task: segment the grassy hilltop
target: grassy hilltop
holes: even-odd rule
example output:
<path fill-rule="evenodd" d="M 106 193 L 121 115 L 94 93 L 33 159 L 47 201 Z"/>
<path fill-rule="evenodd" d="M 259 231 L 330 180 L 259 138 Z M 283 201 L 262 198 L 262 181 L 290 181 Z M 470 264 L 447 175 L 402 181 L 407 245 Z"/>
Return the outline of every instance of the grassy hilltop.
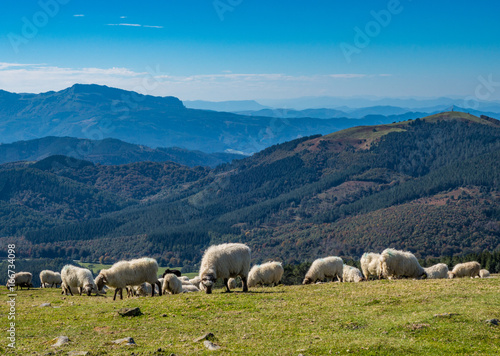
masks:
<path fill-rule="evenodd" d="M 195 354 L 228 355 L 318 355 L 341 354 L 378 355 L 456 355 L 461 354 L 500 355 L 500 327 L 487 324 L 485 319 L 500 318 L 500 277 L 487 279 L 374 281 L 367 283 L 333 283 L 305 286 L 281 286 L 273 288 L 253 288 L 249 294 L 238 293 L 225 294 L 218 290 L 212 296 L 199 293 L 128 299 L 113 302 L 109 292 L 105 297 L 62 296 L 59 289 L 31 290 L 18 291 L 16 305 L 17 355 L 56 353 L 49 340 L 62 335 L 69 337 L 70 342 L 56 352 L 64 355 L 71 351 L 89 351 L 91 355 L 191 355 Z M 213 342 L 222 347 L 217 351 L 208 351 L 202 343 L 193 340 L 211 331 L 217 339 Z M 117 310 L 125 307 L 139 307 L 144 315 L 131 318 L 117 316 Z M 132 336 L 138 346 L 134 347 L 111 345 L 110 341 Z M 0 346 L 0 353 L 8 354 L 5 340 Z M 7 308 L 2 304 L 2 318 L 6 320 Z M 434 317 L 443 313 L 457 313 L 449 317 Z M 3 287 L 1 299 L 7 300 L 7 291 Z M 39 307 L 43 303 L 51 303 L 51 307 Z"/>

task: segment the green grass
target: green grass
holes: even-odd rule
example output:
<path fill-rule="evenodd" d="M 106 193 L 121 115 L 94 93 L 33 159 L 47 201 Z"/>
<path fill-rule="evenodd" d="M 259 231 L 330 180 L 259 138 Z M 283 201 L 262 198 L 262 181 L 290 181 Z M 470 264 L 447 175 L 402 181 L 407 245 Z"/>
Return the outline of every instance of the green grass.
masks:
<path fill-rule="evenodd" d="M 253 288 L 250 293 L 224 294 L 220 289 L 211 295 L 196 293 L 147 298 L 132 298 L 113 302 L 110 295 L 103 297 L 63 296 L 55 289 L 18 290 L 16 302 L 17 354 L 24 355 L 53 351 L 47 342 L 58 336 L 68 336 L 71 343 L 61 348 L 63 354 L 72 351 L 90 351 L 94 355 L 151 355 L 160 348 L 168 355 L 220 354 L 227 355 L 318 355 L 339 354 L 378 355 L 500 355 L 500 327 L 486 324 L 485 319 L 500 318 L 500 277 L 486 279 L 373 281 L 355 284 L 332 283 L 304 286 L 280 286 L 273 288 Z M 213 332 L 220 351 L 207 351 L 201 342 L 192 341 L 208 332 Z M 119 317 L 115 311 L 125 307 L 140 307 L 143 316 L 131 318 Z M 137 342 L 138 347 L 112 346 L 110 341 L 130 336 Z M 7 330 L 6 304 L 2 302 L 1 313 Z M 438 318 L 433 315 L 442 313 L 458 313 L 448 318 Z M 6 341 L 3 337 L 0 354 L 6 354 Z M 4 287 L 0 293 L 2 300 L 7 300 L 6 291 Z M 38 306 L 49 301 L 55 308 Z"/>
<path fill-rule="evenodd" d="M 76 262 L 83 267 L 90 269 L 93 273 L 95 275 L 102 269 L 107 269 L 111 267 L 112 266 L 111 264 L 89 263 L 84 263 L 80 262 Z M 198 272 L 194 272 L 190 273 L 183 273 L 182 275 L 186 276 L 190 278 L 193 278 L 198 275 Z M 170 267 L 159 267 L 158 274 L 162 275 L 165 270 Z M 173 267 L 169 269 L 176 269 L 181 270 L 181 267 Z"/>

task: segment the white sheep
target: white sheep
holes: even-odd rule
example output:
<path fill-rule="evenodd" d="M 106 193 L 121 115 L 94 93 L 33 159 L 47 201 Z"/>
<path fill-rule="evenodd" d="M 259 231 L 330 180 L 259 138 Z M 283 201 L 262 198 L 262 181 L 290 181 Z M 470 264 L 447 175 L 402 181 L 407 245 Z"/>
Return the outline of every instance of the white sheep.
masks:
<path fill-rule="evenodd" d="M 234 289 L 237 288 L 237 282 L 235 278 L 230 278 L 228 281 L 228 285 L 230 289 Z M 250 279 L 250 274 L 249 277 Z"/>
<path fill-rule="evenodd" d="M 18 272 L 13 275 L 11 279 L 8 280 L 6 284 L 7 288 L 15 286 L 17 291 L 18 287 L 22 287 L 21 288 L 26 287 L 28 288 L 32 287 L 31 280 L 32 282 L 32 274 L 29 272 Z M 9 282 L 14 282 L 13 284 Z"/>
<path fill-rule="evenodd" d="M 311 265 L 303 280 L 302 284 L 309 284 L 314 283 L 319 280 L 321 281 L 326 278 L 330 278 L 332 279 L 336 277 L 340 280 L 342 278 L 343 270 L 343 260 L 339 257 L 333 256 L 329 256 L 324 258 L 316 259 Z"/>
<path fill-rule="evenodd" d="M 162 290 L 163 294 L 168 294 L 166 293 L 175 294 L 179 294 L 183 292 L 183 286 L 182 282 L 177 276 L 172 273 L 169 273 L 164 275 L 163 280 Z"/>
<path fill-rule="evenodd" d="M 149 283 L 152 285 L 156 284 L 160 286 L 157 277 L 158 269 L 158 265 L 155 259 L 144 257 L 146 258 L 135 259 L 128 261 L 120 261 L 116 263 L 108 269 L 102 269 L 96 279 L 96 283 L 99 290 L 105 285 L 115 288 L 113 300 L 115 300 L 118 292 L 120 292 L 120 299 L 123 299 L 123 288 L 130 286 L 139 285 L 145 282 Z M 151 288 L 151 295 L 154 296 L 155 288 Z M 161 290 L 159 294 L 161 295 Z"/>
<path fill-rule="evenodd" d="M 439 263 L 430 267 L 424 268 L 425 271 L 428 279 L 444 279 L 448 278 L 448 266 L 443 263 Z"/>
<path fill-rule="evenodd" d="M 82 268 L 70 265 L 65 265 L 62 270 L 61 274 L 62 280 L 62 284 L 64 284 L 64 291 L 67 296 L 68 291 L 73 297 L 72 287 L 78 289 L 80 296 L 84 291 L 89 297 L 93 289 L 97 293 L 96 283 L 95 285 L 94 280 L 92 273 L 89 269 Z"/>
<path fill-rule="evenodd" d="M 201 263 L 199 276 L 204 287 L 200 288 L 205 290 L 207 294 L 212 293 L 212 289 L 217 279 L 222 278 L 226 287 L 226 292 L 231 292 L 227 282 L 229 278 L 241 277 L 243 286 L 243 293 L 248 291 L 247 279 L 250 268 L 251 251 L 249 247 L 240 243 L 227 243 L 225 244 L 210 246 L 204 253 Z"/>
<path fill-rule="evenodd" d="M 479 272 L 479 277 L 482 278 L 486 278 L 490 277 L 490 273 L 489 271 L 485 269 L 481 269 Z"/>
<path fill-rule="evenodd" d="M 151 288 L 152 290 L 152 285 L 146 282 L 143 283 L 139 285 L 129 287 L 130 292 L 130 296 L 147 296 L 152 293 Z"/>
<path fill-rule="evenodd" d="M 269 262 L 259 265 L 254 265 L 250 271 L 248 277 L 248 287 L 254 287 L 258 285 L 277 285 L 281 279 L 284 272 L 283 266 L 280 262 L 276 262 Z"/>
<path fill-rule="evenodd" d="M 196 287 L 200 288 L 200 284 L 201 280 L 199 276 L 195 276 L 195 277 L 189 280 L 191 284 L 195 285 Z"/>
<path fill-rule="evenodd" d="M 62 283 L 62 278 L 60 273 L 49 270 L 42 270 L 39 275 L 41 284 L 41 288 L 47 288 L 46 284 L 51 286 L 50 287 L 56 286 L 57 289 L 57 285 Z"/>
<path fill-rule="evenodd" d="M 414 278 L 418 279 L 427 277 L 425 270 L 420 265 L 417 259 L 411 252 L 401 251 L 389 248 L 382 252 L 380 259 L 380 264 L 381 274 L 389 278 Z"/>
<path fill-rule="evenodd" d="M 189 277 L 185 276 L 181 276 L 179 277 L 178 277 L 181 281 L 185 282 L 189 282 L 190 278 L 189 280 Z"/>
<path fill-rule="evenodd" d="M 364 278 L 361 272 L 358 268 L 352 266 L 346 265 L 343 266 L 343 270 L 342 281 L 345 282 L 353 282 L 355 283 L 360 282 L 364 280 Z"/>
<path fill-rule="evenodd" d="M 381 278 L 380 263 L 380 254 L 374 253 L 364 253 L 360 260 L 361 267 L 364 276 L 367 281 L 372 277 L 380 279 Z"/>
<path fill-rule="evenodd" d="M 191 284 L 182 284 L 182 291 L 183 293 L 194 292 L 199 292 L 200 290 L 195 286 Z"/>
<path fill-rule="evenodd" d="M 63 281 L 61 284 L 61 294 L 67 294 L 69 291 L 72 295 L 76 294 L 78 294 L 80 293 L 79 288 L 75 287 L 68 287 Z"/>
<path fill-rule="evenodd" d="M 472 278 L 479 275 L 481 267 L 479 263 L 475 261 L 470 262 L 462 263 L 461 263 L 454 266 L 454 267 L 451 272 L 448 273 L 448 277 L 452 279 L 458 277 L 458 278 L 463 277 L 470 277 Z"/>

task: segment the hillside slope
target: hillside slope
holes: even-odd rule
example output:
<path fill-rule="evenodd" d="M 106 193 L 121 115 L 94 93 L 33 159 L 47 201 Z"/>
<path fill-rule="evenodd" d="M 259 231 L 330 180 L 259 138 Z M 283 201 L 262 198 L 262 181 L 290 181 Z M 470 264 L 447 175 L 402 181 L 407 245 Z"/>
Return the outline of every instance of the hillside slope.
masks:
<path fill-rule="evenodd" d="M 252 156 L 202 173 L 197 179 L 165 188 L 143 202 L 98 218 L 27 232 L 22 243 L 33 251 L 42 246 L 58 248 L 63 257 L 78 257 L 70 247 L 78 247 L 88 260 L 96 260 L 106 251 L 108 257 L 117 258 L 131 255 L 152 254 L 173 265 L 182 264 L 189 266 L 198 263 L 203 250 L 208 244 L 226 241 L 243 241 L 251 245 L 255 261 L 277 258 L 287 262 L 311 259 L 329 254 L 358 258 L 364 250 L 378 250 L 390 246 L 412 250 L 422 257 L 500 248 L 500 170 L 497 163 L 500 158 L 500 126 L 496 120 L 459 113 L 444 113 L 438 116 L 386 125 L 354 128 L 329 135 L 306 137 L 270 147 Z M 66 174 L 65 178 L 83 182 L 82 178 Z M 107 168 L 111 178 L 115 174 L 112 168 Z"/>

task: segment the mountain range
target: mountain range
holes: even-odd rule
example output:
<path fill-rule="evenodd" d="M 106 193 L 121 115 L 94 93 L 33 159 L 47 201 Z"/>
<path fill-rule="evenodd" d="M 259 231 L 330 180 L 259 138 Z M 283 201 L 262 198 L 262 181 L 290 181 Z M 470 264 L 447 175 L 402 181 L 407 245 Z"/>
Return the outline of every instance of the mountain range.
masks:
<path fill-rule="evenodd" d="M 60 257 L 93 261 L 105 258 L 110 261 L 141 255 L 154 255 L 162 264 L 192 267 L 199 262 L 202 252 L 209 244 L 232 241 L 249 243 L 256 263 L 274 258 L 290 264 L 329 255 L 358 258 L 364 251 L 380 251 L 387 247 L 409 249 L 419 257 L 439 256 L 498 249 L 500 245 L 500 173 L 498 163 L 500 156 L 500 122 L 494 118 L 457 112 L 447 112 L 419 119 L 380 125 L 358 126 L 329 134 L 304 137 L 269 147 L 249 157 L 215 167 L 189 167 L 167 162 L 140 162 L 121 165 L 97 165 L 91 162 L 60 156 L 50 156 L 38 162 L 8 163 L 0 166 L 0 235 L 15 239 L 20 257 Z"/>

